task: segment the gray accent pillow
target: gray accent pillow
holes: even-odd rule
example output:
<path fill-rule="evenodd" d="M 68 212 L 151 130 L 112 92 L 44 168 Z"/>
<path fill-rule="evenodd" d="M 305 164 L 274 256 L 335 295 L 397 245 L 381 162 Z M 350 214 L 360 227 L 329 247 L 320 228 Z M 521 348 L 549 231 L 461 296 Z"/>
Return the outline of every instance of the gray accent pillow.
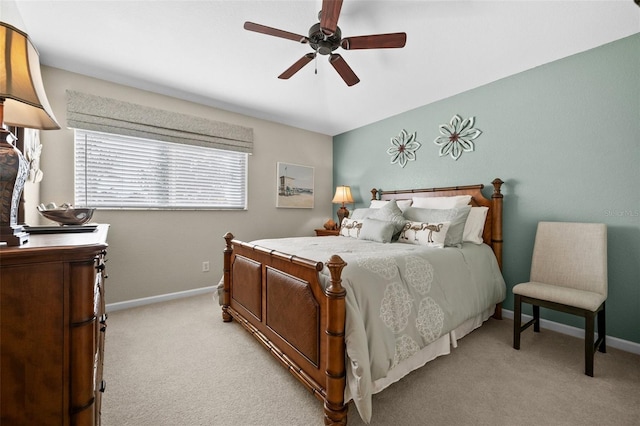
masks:
<path fill-rule="evenodd" d="M 368 208 L 357 208 L 350 214 L 349 218 L 358 220 L 363 219 L 370 216 L 373 213 L 380 209 Z"/>
<path fill-rule="evenodd" d="M 447 232 L 445 242 L 445 246 L 461 247 L 463 240 L 464 226 L 472 206 L 465 206 L 451 209 L 427 209 L 411 207 L 405 210 L 404 217 L 408 220 L 415 222 L 426 222 L 430 223 L 451 222 L 450 226 Z"/>
<path fill-rule="evenodd" d="M 359 234 L 358 239 L 367 240 L 385 243 L 390 243 L 394 234 L 395 227 L 393 222 L 389 221 L 383 221 L 375 219 L 366 218 L 362 220 L 362 226 Z"/>
<path fill-rule="evenodd" d="M 402 230 L 406 222 L 406 220 L 401 209 L 397 205 L 396 200 L 391 200 L 382 207 L 378 209 L 369 209 L 372 210 L 368 213 L 367 218 L 375 219 L 383 221 L 390 221 L 394 223 L 394 239 L 396 239 L 395 236 L 399 234 Z"/>

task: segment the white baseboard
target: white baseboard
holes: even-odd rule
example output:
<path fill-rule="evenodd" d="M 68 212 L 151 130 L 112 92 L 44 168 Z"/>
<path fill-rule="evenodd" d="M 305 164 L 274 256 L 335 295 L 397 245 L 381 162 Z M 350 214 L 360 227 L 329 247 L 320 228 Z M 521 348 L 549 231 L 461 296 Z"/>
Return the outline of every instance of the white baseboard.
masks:
<path fill-rule="evenodd" d="M 544 328 L 564 334 L 584 339 L 584 330 L 579 328 L 547 320 L 541 318 L 540 323 L 541 328 Z M 640 344 L 633 342 L 610 336 L 606 336 L 606 346 L 640 355 Z M 514 319 L 514 315 L 513 311 L 502 309 L 503 317 L 510 319 Z M 523 324 L 532 319 L 532 317 L 523 313 L 522 318 Z"/>
<path fill-rule="evenodd" d="M 112 303 L 106 305 L 106 311 L 110 312 L 142 306 L 166 301 L 199 295 L 209 293 L 213 293 L 216 289 L 217 286 L 210 286 L 196 289 L 172 293 L 143 298 L 120 302 Z"/>
<path fill-rule="evenodd" d="M 210 286 L 201 288 L 155 296 L 114 303 L 105 305 L 107 312 L 112 312 L 171 300 L 188 297 L 209 293 L 215 293 L 217 286 Z M 541 327 L 564 334 L 584 339 L 584 330 L 579 328 L 544 319 L 541 319 L 540 323 Z M 640 344 L 607 335 L 606 342 L 607 346 L 640 355 Z M 503 309 L 502 313 L 505 318 L 514 319 L 513 311 Z M 523 313 L 523 323 L 529 321 L 532 317 Z"/>

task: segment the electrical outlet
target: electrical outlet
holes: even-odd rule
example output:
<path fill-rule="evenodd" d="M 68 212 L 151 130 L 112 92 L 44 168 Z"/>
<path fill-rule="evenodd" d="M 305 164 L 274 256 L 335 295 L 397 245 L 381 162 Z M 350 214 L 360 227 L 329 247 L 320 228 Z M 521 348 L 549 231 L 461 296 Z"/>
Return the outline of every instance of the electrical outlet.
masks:
<path fill-rule="evenodd" d="M 209 261 L 205 261 L 203 262 L 202 263 L 202 272 L 209 272 L 210 270 L 210 265 Z"/>

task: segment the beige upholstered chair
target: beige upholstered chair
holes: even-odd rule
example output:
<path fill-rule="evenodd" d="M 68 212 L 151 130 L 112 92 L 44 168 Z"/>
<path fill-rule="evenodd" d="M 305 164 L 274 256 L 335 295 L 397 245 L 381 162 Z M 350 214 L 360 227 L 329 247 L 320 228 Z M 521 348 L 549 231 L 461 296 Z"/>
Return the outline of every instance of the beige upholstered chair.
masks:
<path fill-rule="evenodd" d="M 536 234 L 531 269 L 530 282 L 522 283 L 514 286 L 514 331 L 513 348 L 520 349 L 520 333 L 533 324 L 535 333 L 540 331 L 540 306 L 551 309 L 585 317 L 585 375 L 593 376 L 594 351 L 606 352 L 605 303 L 607 296 L 607 230 L 605 224 L 589 223 L 539 222 Z M 521 327 L 521 312 L 522 302 L 533 305 L 533 319 Z M 595 323 L 596 315 L 598 322 L 598 338 L 594 346 Z"/>

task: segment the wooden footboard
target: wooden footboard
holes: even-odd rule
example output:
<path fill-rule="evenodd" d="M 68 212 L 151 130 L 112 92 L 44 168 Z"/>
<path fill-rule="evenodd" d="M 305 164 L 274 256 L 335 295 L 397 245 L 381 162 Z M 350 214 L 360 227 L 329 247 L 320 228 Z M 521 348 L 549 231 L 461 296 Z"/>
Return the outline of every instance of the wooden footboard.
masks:
<path fill-rule="evenodd" d="M 232 234 L 228 233 L 224 237 L 226 241 L 224 256 L 224 288 L 222 308 L 223 320 L 227 322 L 235 319 L 242 325 L 261 343 L 301 382 L 324 403 L 325 425 L 346 425 L 347 408 L 344 404 L 345 374 L 345 290 L 341 284 L 341 271 L 347 264 L 338 256 L 332 256 L 326 264 L 331 274 L 331 281 L 325 290 L 321 282 L 320 271 L 325 267 L 322 263 L 294 256 L 235 240 Z"/>

